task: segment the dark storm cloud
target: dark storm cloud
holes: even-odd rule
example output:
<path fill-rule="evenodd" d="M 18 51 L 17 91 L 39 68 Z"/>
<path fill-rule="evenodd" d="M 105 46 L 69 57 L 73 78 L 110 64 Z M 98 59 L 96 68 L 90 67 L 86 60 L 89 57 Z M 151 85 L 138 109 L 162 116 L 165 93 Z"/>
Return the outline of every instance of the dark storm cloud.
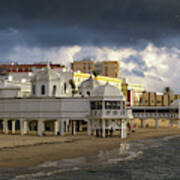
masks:
<path fill-rule="evenodd" d="M 145 44 L 148 40 L 160 45 L 163 43 L 163 39 L 171 38 L 171 36 L 179 36 L 180 24 L 180 0 L 5 0 L 0 2 L 0 30 L 5 30 L 12 28 L 18 30 L 24 40 L 31 45 L 44 46 L 56 46 L 65 45 L 84 44 L 107 45 L 126 45 L 130 44 L 132 45 L 138 43 Z"/>

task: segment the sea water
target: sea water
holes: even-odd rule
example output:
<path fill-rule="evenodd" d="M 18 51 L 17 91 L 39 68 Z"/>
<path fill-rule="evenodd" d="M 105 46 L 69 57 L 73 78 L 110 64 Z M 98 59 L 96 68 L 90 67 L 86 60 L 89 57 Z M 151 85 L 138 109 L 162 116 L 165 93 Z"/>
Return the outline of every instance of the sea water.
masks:
<path fill-rule="evenodd" d="M 42 180 L 40 179 L 47 180 L 54 179 L 67 180 L 82 180 L 80 179 L 90 180 L 94 179 L 101 180 L 113 180 L 117 179 L 128 180 L 180 180 L 180 136 L 171 136 L 169 137 L 152 139 L 148 140 L 142 140 L 130 142 L 127 142 L 128 146 L 122 150 L 122 145 L 119 146 L 119 148 L 109 151 L 101 151 L 93 156 L 73 158 L 74 159 L 66 159 L 58 161 L 46 162 L 35 167 L 24 168 L 14 169 L 0 169 L 0 179 L 11 179 Z"/>

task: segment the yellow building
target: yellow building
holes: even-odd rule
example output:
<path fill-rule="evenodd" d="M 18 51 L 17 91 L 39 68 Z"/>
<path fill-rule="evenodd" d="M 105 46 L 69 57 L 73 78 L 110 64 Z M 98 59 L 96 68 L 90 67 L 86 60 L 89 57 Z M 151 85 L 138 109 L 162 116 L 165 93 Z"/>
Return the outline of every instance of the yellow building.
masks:
<path fill-rule="evenodd" d="M 124 95 L 126 99 L 126 101 L 128 106 L 132 106 L 139 105 L 141 96 L 142 96 L 142 94 L 144 91 L 144 86 L 141 84 L 135 84 L 127 83 L 124 79 L 122 85 L 122 90 Z"/>
<path fill-rule="evenodd" d="M 102 64 L 102 73 L 100 73 L 104 76 L 112 77 L 116 78 L 120 78 L 120 62 L 118 61 L 103 61 Z"/>
<path fill-rule="evenodd" d="M 96 76 L 93 76 L 94 79 L 98 80 L 101 85 L 103 85 L 107 83 L 108 81 L 108 83 L 121 89 L 122 80 L 117 78 L 113 78 L 99 75 L 98 76 L 94 77 Z M 77 88 L 78 88 L 78 85 L 79 87 L 81 83 L 86 80 L 90 77 L 90 74 L 78 72 L 73 72 L 73 79 L 75 83 Z"/>
<path fill-rule="evenodd" d="M 128 103 L 127 105 L 139 105 L 140 98 L 142 94 L 144 91 L 144 86 L 141 84 L 134 84 L 126 83 L 126 81 L 121 79 L 117 78 L 108 77 L 99 75 L 100 76 L 93 76 L 93 79 L 97 80 L 100 85 L 103 85 L 107 83 L 107 82 L 112 85 L 121 89 Z M 78 72 L 74 72 L 73 75 L 73 79 L 76 85 L 77 91 L 78 89 L 79 86 L 80 88 L 81 83 L 90 78 L 90 74 L 82 73 Z"/>
<path fill-rule="evenodd" d="M 81 61 L 73 61 L 75 62 L 71 63 L 71 67 L 72 71 L 76 72 L 79 71 L 83 73 L 89 73 L 93 71 L 94 69 L 95 71 L 95 62 L 91 60 L 87 59 L 85 59 Z"/>
<path fill-rule="evenodd" d="M 142 97 L 141 95 L 140 105 L 145 106 L 168 106 L 175 100 L 180 99 L 180 95 L 177 94 L 167 93 L 162 94 L 164 93 L 148 92 L 143 92 Z"/>
<path fill-rule="evenodd" d="M 118 61 L 111 61 L 95 62 L 89 59 L 85 59 L 80 61 L 75 61 L 72 63 L 71 64 L 71 68 L 73 72 L 75 72 L 79 71 L 83 73 L 89 73 L 93 71 L 99 72 L 98 73 L 99 75 L 104 76 L 116 78 L 120 78 L 120 62 Z"/>
<path fill-rule="evenodd" d="M 156 94 L 156 106 L 162 106 L 163 104 L 163 94 Z"/>

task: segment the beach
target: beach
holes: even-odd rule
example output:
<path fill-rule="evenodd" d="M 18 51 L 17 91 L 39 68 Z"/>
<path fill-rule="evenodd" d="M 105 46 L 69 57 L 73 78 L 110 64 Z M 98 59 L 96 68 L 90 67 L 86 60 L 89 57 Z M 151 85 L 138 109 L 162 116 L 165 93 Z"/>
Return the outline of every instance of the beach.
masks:
<path fill-rule="evenodd" d="M 127 139 L 125 140 L 120 139 L 118 136 L 114 137 L 110 137 L 102 139 L 103 138 L 97 138 L 94 136 L 88 136 L 84 134 L 73 136 L 45 136 L 41 137 L 35 136 L 6 135 L 0 134 L 0 168 L 12 168 L 29 167 L 44 163 L 44 162 L 60 160 L 68 158 L 72 158 L 92 155 L 104 150 L 111 150 L 119 147 L 121 141 L 130 141 L 146 139 L 150 139 L 160 137 L 176 135 L 180 135 L 180 129 L 176 128 L 166 128 L 152 129 L 148 128 L 146 129 L 136 129 L 136 133 L 130 133 Z"/>

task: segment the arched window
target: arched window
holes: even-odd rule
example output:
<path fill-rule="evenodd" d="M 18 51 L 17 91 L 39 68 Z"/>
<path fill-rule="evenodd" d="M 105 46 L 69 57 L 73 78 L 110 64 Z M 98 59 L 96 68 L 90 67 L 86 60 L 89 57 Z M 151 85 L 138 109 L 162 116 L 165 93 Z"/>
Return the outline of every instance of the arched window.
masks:
<path fill-rule="evenodd" d="M 44 95 L 45 95 L 45 85 L 42 85 L 41 88 L 41 94 Z"/>
<path fill-rule="evenodd" d="M 65 82 L 64 85 L 64 92 L 66 95 L 67 86 Z"/>
<path fill-rule="evenodd" d="M 36 93 L 36 86 L 34 85 L 32 85 L 32 94 L 35 95 Z"/>
<path fill-rule="evenodd" d="M 55 96 L 56 94 L 56 88 L 57 88 L 55 84 L 53 87 L 52 95 Z"/>
<path fill-rule="evenodd" d="M 90 91 L 88 91 L 86 92 L 89 97 L 90 95 Z"/>

